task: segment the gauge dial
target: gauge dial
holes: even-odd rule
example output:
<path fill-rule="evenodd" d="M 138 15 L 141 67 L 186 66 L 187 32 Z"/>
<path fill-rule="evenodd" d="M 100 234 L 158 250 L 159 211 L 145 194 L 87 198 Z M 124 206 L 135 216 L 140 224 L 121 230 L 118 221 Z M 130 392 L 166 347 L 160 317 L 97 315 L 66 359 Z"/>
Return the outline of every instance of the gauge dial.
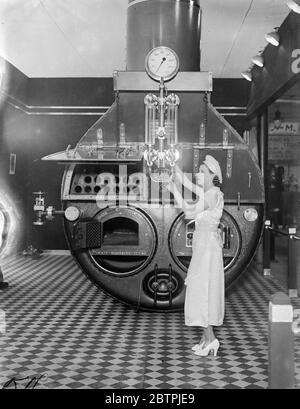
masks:
<path fill-rule="evenodd" d="M 77 220 L 80 216 L 80 211 L 77 207 L 73 206 L 70 206 L 66 208 L 65 213 L 65 218 L 69 221 L 73 222 Z"/>
<path fill-rule="evenodd" d="M 146 71 L 150 77 L 155 80 L 160 81 L 162 77 L 165 82 L 175 77 L 179 69 L 179 60 L 177 54 L 171 49 L 162 45 L 151 50 L 148 54 L 146 58 L 145 65 Z"/>

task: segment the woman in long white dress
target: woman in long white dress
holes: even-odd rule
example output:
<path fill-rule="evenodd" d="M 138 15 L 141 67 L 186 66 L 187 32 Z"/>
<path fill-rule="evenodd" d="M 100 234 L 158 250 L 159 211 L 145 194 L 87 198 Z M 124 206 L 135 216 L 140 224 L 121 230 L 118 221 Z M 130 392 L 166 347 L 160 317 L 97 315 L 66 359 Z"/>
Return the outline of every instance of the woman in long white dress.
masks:
<path fill-rule="evenodd" d="M 173 193 L 176 201 L 184 210 L 186 218 L 195 220 L 195 228 L 192 247 L 192 256 L 185 282 L 186 290 L 184 310 L 185 314 L 185 325 L 190 326 L 203 327 L 203 334 L 199 343 L 192 348 L 196 355 L 207 356 L 212 350 L 215 356 L 220 345 L 214 334 L 213 326 L 222 326 L 224 317 L 224 273 L 222 249 L 223 245 L 220 232 L 218 228 L 222 215 L 224 204 L 223 194 L 219 187 L 222 182 L 222 174 L 219 164 L 214 157 L 207 155 L 196 176 L 199 200 L 194 204 L 188 204 L 183 198 L 176 185 L 168 187 Z M 176 168 L 175 179 L 190 189 L 192 184 L 178 168 Z M 198 186 L 202 189 L 202 198 Z"/>

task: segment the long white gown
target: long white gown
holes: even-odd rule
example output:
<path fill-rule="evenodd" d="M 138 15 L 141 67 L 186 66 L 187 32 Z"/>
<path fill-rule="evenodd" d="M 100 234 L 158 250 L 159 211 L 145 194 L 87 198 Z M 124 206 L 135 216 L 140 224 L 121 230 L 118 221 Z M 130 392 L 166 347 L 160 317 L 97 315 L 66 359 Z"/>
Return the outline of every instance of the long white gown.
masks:
<path fill-rule="evenodd" d="M 185 304 L 184 308 L 185 312 L 185 324 L 188 326 L 198 326 L 202 327 L 213 326 L 219 326 L 223 324 L 224 314 L 224 272 L 222 248 L 223 245 L 220 232 L 218 228 L 222 214 L 224 205 L 223 193 L 215 186 L 204 193 L 204 209 L 197 214 L 195 230 L 193 238 L 192 252 L 192 256 L 185 282 L 186 286 Z"/>

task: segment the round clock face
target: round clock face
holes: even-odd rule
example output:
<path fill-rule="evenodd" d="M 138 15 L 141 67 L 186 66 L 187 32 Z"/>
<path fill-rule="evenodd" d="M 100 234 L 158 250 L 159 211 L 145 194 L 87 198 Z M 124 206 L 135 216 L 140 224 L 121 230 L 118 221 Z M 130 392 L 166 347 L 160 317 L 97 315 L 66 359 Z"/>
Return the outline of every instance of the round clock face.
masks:
<path fill-rule="evenodd" d="M 151 50 L 148 54 L 146 58 L 145 65 L 146 71 L 150 77 L 154 79 L 160 81 L 162 77 L 165 82 L 173 78 L 177 73 L 179 69 L 179 60 L 177 54 L 171 49 L 162 45 Z"/>

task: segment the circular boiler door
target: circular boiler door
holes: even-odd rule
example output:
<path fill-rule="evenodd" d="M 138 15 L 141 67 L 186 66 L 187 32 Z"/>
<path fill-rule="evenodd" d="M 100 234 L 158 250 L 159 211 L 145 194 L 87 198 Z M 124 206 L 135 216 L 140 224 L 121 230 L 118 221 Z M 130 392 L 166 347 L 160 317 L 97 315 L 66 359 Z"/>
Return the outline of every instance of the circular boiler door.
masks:
<path fill-rule="evenodd" d="M 134 208 L 106 208 L 98 213 L 95 218 L 102 226 L 102 234 L 101 247 L 89 250 L 90 255 L 95 264 L 104 272 L 110 275 L 117 276 L 126 276 L 138 273 L 149 264 L 155 252 L 157 241 L 155 229 L 150 220 L 146 215 L 139 210 Z"/>
<path fill-rule="evenodd" d="M 175 261 L 183 270 L 187 271 L 192 255 L 192 246 L 193 234 L 195 227 L 195 222 L 186 220 L 183 213 L 175 221 L 169 233 L 169 243 L 170 251 Z M 223 239 L 223 249 L 224 271 L 229 271 L 236 261 L 240 253 L 242 242 L 240 229 L 232 216 L 224 210 L 219 226 Z"/>

